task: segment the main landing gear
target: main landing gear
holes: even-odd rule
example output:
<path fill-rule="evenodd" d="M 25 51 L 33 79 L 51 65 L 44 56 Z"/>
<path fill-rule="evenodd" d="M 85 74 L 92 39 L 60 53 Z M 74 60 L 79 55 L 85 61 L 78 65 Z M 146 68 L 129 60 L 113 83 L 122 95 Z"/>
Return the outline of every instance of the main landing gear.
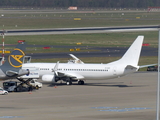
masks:
<path fill-rule="evenodd" d="M 66 82 L 67 85 L 72 85 L 72 82 L 76 82 L 76 80 L 74 81 L 75 80 L 72 81 L 71 79 L 67 79 Z M 83 80 L 79 80 L 78 83 L 78 85 L 84 85 L 84 81 Z"/>
<path fill-rule="evenodd" d="M 78 81 L 78 85 L 84 85 L 84 81 L 83 80 L 79 80 L 81 81 Z"/>
<path fill-rule="evenodd" d="M 72 81 L 67 81 L 66 84 L 68 85 L 72 85 Z"/>
<path fill-rule="evenodd" d="M 72 85 L 72 80 L 69 78 L 66 79 L 66 84 L 68 85 Z"/>

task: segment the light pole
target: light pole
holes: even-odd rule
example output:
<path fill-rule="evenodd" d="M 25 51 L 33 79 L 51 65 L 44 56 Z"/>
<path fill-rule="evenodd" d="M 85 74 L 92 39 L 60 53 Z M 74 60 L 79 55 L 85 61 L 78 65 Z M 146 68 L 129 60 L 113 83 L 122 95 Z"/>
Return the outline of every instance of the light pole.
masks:
<path fill-rule="evenodd" d="M 157 93 L 157 120 L 159 120 L 159 107 L 160 93 L 160 28 L 158 28 L 159 32 L 158 45 L 158 80 Z"/>

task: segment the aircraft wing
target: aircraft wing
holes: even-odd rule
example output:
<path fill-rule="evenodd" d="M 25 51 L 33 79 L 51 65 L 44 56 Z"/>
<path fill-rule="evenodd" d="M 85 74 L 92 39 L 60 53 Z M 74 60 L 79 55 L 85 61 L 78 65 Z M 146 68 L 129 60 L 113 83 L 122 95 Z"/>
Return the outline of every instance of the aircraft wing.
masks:
<path fill-rule="evenodd" d="M 68 73 L 58 72 L 58 76 L 61 77 L 69 77 L 75 79 L 84 79 L 84 76 L 81 75 L 76 73 Z"/>
<path fill-rule="evenodd" d="M 59 61 L 58 61 L 55 66 L 54 69 L 54 71 L 57 77 L 68 77 L 74 79 L 78 79 L 76 80 L 80 79 L 84 79 L 85 78 L 81 75 L 73 72 L 74 73 L 66 72 L 59 72 L 57 71 L 59 63 Z"/>

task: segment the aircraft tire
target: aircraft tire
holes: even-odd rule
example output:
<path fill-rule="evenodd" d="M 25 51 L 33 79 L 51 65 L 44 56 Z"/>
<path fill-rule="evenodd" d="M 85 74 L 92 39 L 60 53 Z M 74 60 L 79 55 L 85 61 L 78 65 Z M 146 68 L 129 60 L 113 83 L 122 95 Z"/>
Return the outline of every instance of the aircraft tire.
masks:
<path fill-rule="evenodd" d="M 66 84 L 68 85 L 72 85 L 72 82 L 71 81 L 67 81 Z"/>

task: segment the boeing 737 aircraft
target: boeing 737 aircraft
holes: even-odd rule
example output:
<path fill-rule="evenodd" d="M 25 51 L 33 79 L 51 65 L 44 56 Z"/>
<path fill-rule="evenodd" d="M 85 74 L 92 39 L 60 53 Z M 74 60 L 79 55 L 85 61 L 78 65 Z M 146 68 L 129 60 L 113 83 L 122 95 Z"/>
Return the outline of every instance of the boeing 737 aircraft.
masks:
<path fill-rule="evenodd" d="M 77 64 L 59 63 L 60 62 L 54 63 L 27 63 L 23 64 L 22 68 L 25 69 L 29 69 L 30 73 L 28 76 L 26 75 L 19 77 L 24 79 L 27 78 L 41 78 L 43 82 L 44 81 L 49 82 L 53 82 L 53 83 L 58 81 L 61 80 L 65 81 L 67 84 L 68 85 L 72 84 L 72 82 L 78 81 L 78 84 L 84 84 L 84 80 L 105 80 L 107 79 L 120 77 L 130 73 L 136 72 L 139 68 L 141 68 L 138 64 L 142 46 L 144 36 L 138 36 L 131 46 L 130 47 L 122 57 L 122 58 L 116 61 L 106 64 L 86 64 L 88 63 L 82 64 Z"/>
<path fill-rule="evenodd" d="M 0 66 L 0 80 L 11 79 L 11 78 L 15 78 L 19 76 L 29 74 L 29 71 L 27 70 L 21 69 L 23 61 L 24 55 L 25 57 L 24 49 L 25 51 L 25 44 L 26 43 L 22 42 L 17 45 L 17 46 L 9 56 L 8 58 L 3 65 Z"/>

